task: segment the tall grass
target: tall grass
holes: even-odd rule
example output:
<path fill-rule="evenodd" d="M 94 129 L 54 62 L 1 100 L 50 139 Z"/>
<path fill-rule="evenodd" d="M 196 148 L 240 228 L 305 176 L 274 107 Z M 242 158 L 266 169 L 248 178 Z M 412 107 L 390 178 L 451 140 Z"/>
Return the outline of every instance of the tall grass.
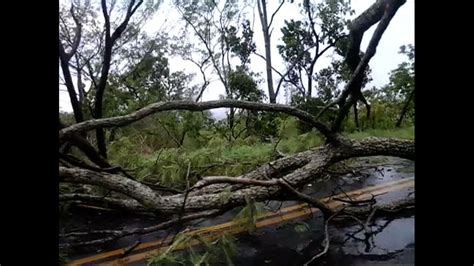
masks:
<path fill-rule="evenodd" d="M 368 129 L 364 131 L 356 131 L 345 135 L 350 138 L 355 139 L 359 139 L 373 136 L 374 137 L 384 137 L 408 139 L 414 139 L 414 126 L 410 126 L 412 127 L 401 128 L 391 129 Z"/>
<path fill-rule="evenodd" d="M 238 176 L 250 171 L 274 158 L 275 150 L 287 154 L 292 154 L 322 145 L 325 141 L 317 131 L 311 131 L 301 134 L 298 128 L 296 119 L 288 118 L 280 122 L 279 137 L 264 141 L 254 136 L 239 139 L 233 142 L 229 143 L 217 134 L 212 134 L 208 131 L 201 133 L 204 138 L 199 141 L 203 144 L 196 146 L 195 142 L 191 145 L 184 145 L 176 149 L 165 145 L 159 149 L 155 146 L 148 146 L 142 138 L 122 136 L 109 145 L 109 159 L 115 165 L 120 165 L 130 170 L 137 178 L 151 182 L 158 182 L 164 185 L 180 188 L 184 188 L 187 176 L 192 181 L 196 181 L 198 176 L 217 175 Z M 373 136 L 378 137 L 393 137 L 405 139 L 414 139 L 414 126 L 394 129 L 370 129 L 343 134 L 348 137 L 354 139 L 359 139 Z M 191 173 L 188 175 L 188 166 Z"/>

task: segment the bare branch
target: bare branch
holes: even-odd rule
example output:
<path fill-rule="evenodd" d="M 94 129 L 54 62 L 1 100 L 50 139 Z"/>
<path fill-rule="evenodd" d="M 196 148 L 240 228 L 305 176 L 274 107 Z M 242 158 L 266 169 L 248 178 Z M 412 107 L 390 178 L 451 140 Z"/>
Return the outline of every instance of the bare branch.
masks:
<path fill-rule="evenodd" d="M 312 257 L 309 261 L 304 264 L 304 266 L 307 266 L 315 260 L 322 256 L 326 254 L 329 248 L 330 242 L 329 234 L 328 229 L 329 223 L 333 218 L 339 214 L 341 210 L 331 215 L 325 222 L 325 238 L 323 242 L 324 243 L 324 247 L 323 251 Z"/>
<path fill-rule="evenodd" d="M 120 25 L 118 26 L 114 32 L 111 37 L 111 42 L 114 43 L 121 35 L 125 30 L 130 19 L 143 2 L 143 0 L 139 0 L 135 6 L 135 0 L 131 0 L 128 6 L 126 15 L 124 19 Z"/>
<path fill-rule="evenodd" d="M 234 100 L 218 100 L 214 101 L 202 102 L 198 103 L 190 101 L 180 101 L 160 102 L 149 105 L 139 110 L 128 115 L 109 118 L 95 119 L 72 125 L 59 131 L 59 138 L 61 139 L 74 133 L 83 132 L 101 127 L 105 128 L 123 126 L 139 120 L 154 113 L 173 110 L 179 110 L 200 111 L 217 108 L 226 107 L 230 108 L 230 107 L 254 110 L 281 112 L 298 118 L 319 130 L 329 141 L 336 141 L 337 135 L 330 133 L 330 132 L 326 125 L 313 119 L 312 115 L 295 107 L 278 104 L 271 104 Z"/>
<path fill-rule="evenodd" d="M 89 202 L 100 203 L 104 203 L 109 204 L 116 207 L 130 211 L 136 212 L 143 211 L 147 211 L 143 207 L 138 201 L 131 199 L 120 199 L 116 198 L 99 196 L 84 194 L 72 193 L 74 194 L 63 194 L 59 195 L 59 200 L 62 201 L 77 201 L 77 200 Z"/>
<path fill-rule="evenodd" d="M 205 73 L 205 68 L 204 66 L 210 58 L 211 60 L 211 55 L 209 54 L 205 59 L 203 62 L 199 63 L 195 61 L 191 58 L 187 58 L 187 60 L 188 60 L 196 65 L 199 69 L 203 78 L 203 85 L 202 85 L 197 97 L 196 96 L 195 102 L 199 102 L 205 90 L 210 83 L 207 79 Z"/>
<path fill-rule="evenodd" d="M 221 71 L 216 63 L 216 62 L 213 50 L 211 49 L 209 41 L 203 36 L 202 35 L 197 28 L 178 6 L 177 9 L 179 13 L 180 13 L 182 17 L 193 29 L 195 33 L 198 37 L 203 43 L 204 44 L 207 51 L 211 57 L 211 61 L 219 77 L 219 78 L 226 88 L 227 90 L 227 83 L 225 77 L 226 76 L 221 73 Z"/>
<path fill-rule="evenodd" d="M 270 21 L 268 25 L 268 28 L 270 28 L 273 21 L 274 17 L 278 12 L 282 6 L 284 4 L 285 0 L 281 0 L 281 2 L 277 9 L 276 10 L 272 15 Z"/>
<path fill-rule="evenodd" d="M 139 228 L 124 230 L 99 230 L 87 232 L 72 232 L 61 235 L 64 237 L 75 237 L 79 236 L 102 235 L 111 235 L 111 236 L 103 238 L 90 241 L 79 242 L 75 242 L 67 244 L 63 247 L 72 247 L 102 244 L 124 237 L 132 235 L 140 235 L 149 233 L 168 228 L 178 223 L 182 222 L 186 222 L 202 218 L 211 217 L 223 213 L 223 210 L 213 210 L 209 211 L 201 212 L 191 214 L 177 218 L 152 226 L 144 228 Z"/>
<path fill-rule="evenodd" d="M 267 59 L 266 60 L 265 56 L 262 55 L 257 52 L 254 52 L 254 54 L 258 56 L 264 60 L 266 61 Z M 280 72 L 272 66 L 271 67 L 273 71 L 274 71 L 282 77 L 284 76 L 280 73 L 282 72 Z"/>
<path fill-rule="evenodd" d="M 67 61 L 69 61 L 76 52 L 79 46 L 81 40 L 82 32 L 82 25 L 76 15 L 74 11 L 74 5 L 71 5 L 70 13 L 73 18 L 73 19 L 76 24 L 76 28 L 75 37 L 73 43 L 71 47 L 71 51 L 67 54 Z"/>

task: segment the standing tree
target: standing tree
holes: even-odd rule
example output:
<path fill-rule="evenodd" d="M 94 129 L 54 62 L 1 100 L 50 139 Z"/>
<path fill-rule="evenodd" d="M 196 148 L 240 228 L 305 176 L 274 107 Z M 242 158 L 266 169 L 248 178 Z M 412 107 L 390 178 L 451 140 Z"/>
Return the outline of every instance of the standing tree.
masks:
<path fill-rule="evenodd" d="M 406 46 L 404 45 L 400 47 L 400 53 L 405 54 L 408 58 L 410 62 L 405 62 L 399 65 L 391 74 L 389 88 L 399 95 L 401 99 L 403 99 L 404 104 L 399 117 L 396 123 L 396 127 L 400 127 L 403 120 L 406 114 L 410 111 L 412 112 L 412 116 L 414 116 L 414 103 L 415 89 L 414 68 L 415 70 L 414 57 L 414 46 L 410 44 L 411 45 Z"/>
<path fill-rule="evenodd" d="M 261 24 L 264 41 L 265 52 L 266 70 L 267 82 L 269 98 L 270 103 L 276 103 L 276 99 L 279 91 L 275 91 L 273 87 L 272 67 L 271 52 L 271 28 L 273 21 L 274 17 L 282 7 L 285 1 L 281 1 L 278 7 L 273 13 L 270 18 L 270 21 L 268 21 L 267 6 L 267 0 L 257 0 L 258 11 Z"/>
<path fill-rule="evenodd" d="M 92 88 L 95 94 L 91 114 L 93 118 L 98 119 L 103 117 L 103 100 L 114 55 L 118 47 L 122 46 L 137 36 L 140 26 L 157 9 L 158 3 L 148 0 L 145 5 L 143 0 L 133 0 L 120 2 L 101 0 L 100 5 L 104 23 L 101 29 L 97 26 L 100 22 L 97 18 L 99 7 L 94 6 L 88 1 L 83 5 L 71 1 L 70 16 L 66 15 L 64 7 L 60 13 L 61 29 L 59 45 L 59 56 L 63 75 L 77 122 L 84 121 L 83 107 L 80 100 L 84 100 L 85 89 L 82 80 L 84 67 L 88 67 L 88 76 L 92 83 Z M 96 132 L 97 147 L 101 156 L 107 158 L 107 153 L 104 130 L 97 127 Z M 74 55 L 77 62 L 75 67 L 78 80 L 77 84 L 80 98 L 77 97 L 76 89 L 72 81 L 72 77 L 70 60 Z M 84 28 L 89 42 L 81 44 Z M 74 21 L 75 28 L 71 29 L 71 22 L 66 21 L 69 16 Z M 122 16 L 111 16 L 114 11 L 123 12 Z M 67 53 L 64 45 L 71 45 Z M 74 32 L 74 37 L 70 37 L 72 32 Z"/>
<path fill-rule="evenodd" d="M 195 51 L 202 54 L 201 58 L 206 58 L 200 63 L 194 63 L 199 66 L 205 80 L 205 76 L 203 72 L 204 64 L 210 64 L 217 75 L 225 90 L 225 99 L 244 99 L 251 97 L 256 100 L 260 100 L 263 94 L 259 90 L 254 79 L 255 74 L 249 70 L 250 56 L 255 50 L 255 45 L 253 41 L 253 32 L 250 26 L 250 21 L 242 19 L 242 14 L 245 10 L 246 4 L 228 0 L 226 1 L 206 1 L 198 3 L 186 1 L 175 1 L 175 5 L 186 24 L 186 30 L 190 27 L 192 32 L 200 41 L 199 46 Z M 230 107 L 227 116 L 227 124 L 230 133 L 226 136 L 229 141 L 236 138 L 239 134 L 235 134 L 234 130 L 236 126 L 236 116 L 239 112 L 236 108 Z M 250 84 L 256 84 L 249 86 L 240 86 L 242 82 L 235 79 L 241 77 Z M 237 57 L 240 64 L 237 63 Z"/>
<path fill-rule="evenodd" d="M 334 48 L 343 37 L 346 37 L 344 30 L 349 22 L 344 19 L 345 15 L 353 12 L 350 8 L 349 1 L 343 0 L 326 0 L 314 5 L 310 0 L 304 0 L 302 5 L 306 18 L 300 21 L 291 20 L 285 22 L 285 27 L 281 28 L 283 35 L 283 45 L 278 45 L 278 49 L 286 64 L 287 70 L 282 79 L 288 77 L 289 81 L 298 91 L 303 98 L 308 99 L 312 98 L 313 84 L 313 76 L 316 63 L 329 49 Z"/>

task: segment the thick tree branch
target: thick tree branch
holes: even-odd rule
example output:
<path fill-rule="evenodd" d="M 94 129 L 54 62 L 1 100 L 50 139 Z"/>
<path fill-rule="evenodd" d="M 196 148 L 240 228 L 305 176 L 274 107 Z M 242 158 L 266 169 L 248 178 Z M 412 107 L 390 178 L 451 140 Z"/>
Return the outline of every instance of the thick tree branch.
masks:
<path fill-rule="evenodd" d="M 152 211 L 152 210 L 156 209 L 159 198 L 157 194 L 150 188 L 136 181 L 117 174 L 113 174 L 77 168 L 68 168 L 59 166 L 59 175 L 63 182 L 78 183 L 102 186 L 121 193 L 130 197 L 136 200 L 146 208 Z"/>
<path fill-rule="evenodd" d="M 66 54 L 66 61 L 68 61 L 75 55 L 80 43 L 82 34 L 82 25 L 80 21 L 74 12 L 74 5 L 71 5 L 71 7 L 70 12 L 76 25 L 74 40 L 71 46 L 71 50 L 70 52 Z"/>
<path fill-rule="evenodd" d="M 72 134 L 67 136 L 62 140 L 67 141 L 69 141 L 68 142 L 74 146 L 75 146 L 84 153 L 87 157 L 87 158 L 100 167 L 105 168 L 111 167 L 111 166 L 105 158 L 101 156 L 97 150 L 84 138 L 80 136 L 77 134 Z"/>
<path fill-rule="evenodd" d="M 400 6 L 404 4 L 407 0 L 389 0 L 391 1 L 378 0 L 374 5 L 369 8 L 370 12 L 365 12 L 357 18 L 354 23 L 350 26 L 352 39 L 356 35 L 361 37 L 367 28 L 367 22 L 371 23 L 377 19 L 380 12 L 384 13 L 383 14 L 377 27 L 369 43 L 367 50 L 362 59 L 357 65 L 356 69 L 353 72 L 350 80 L 341 94 L 336 101 L 329 104 L 316 116 L 318 117 L 331 106 L 337 104 L 341 107 L 337 117 L 334 121 L 331 129 L 334 133 L 339 130 L 342 123 L 343 119 L 347 114 L 351 106 L 356 103 L 360 92 L 365 71 L 371 58 L 375 55 L 376 48 L 384 32 Z M 353 58 L 358 57 L 360 42 L 354 42 L 353 40 L 346 56 L 346 63 L 353 69 Z M 348 101 L 346 100 L 350 93 L 352 96 Z M 375 8 L 383 10 L 375 12 Z M 357 52 L 357 56 L 355 54 L 355 49 Z M 383 1 L 383 5 L 379 4 Z"/>
<path fill-rule="evenodd" d="M 143 2 L 143 0 L 139 0 L 135 7 L 135 0 L 132 0 L 128 6 L 126 15 L 123 21 L 111 35 L 111 30 L 110 19 L 107 8 L 106 0 L 101 1 L 103 16 L 104 16 L 106 32 L 105 37 L 105 45 L 102 63 L 101 75 L 98 83 L 96 89 L 94 112 L 94 118 L 102 118 L 103 110 L 103 98 L 108 78 L 110 67 L 111 66 L 112 52 L 113 47 L 116 41 L 125 30 L 128 23 L 131 17 L 137 9 Z M 105 141 L 105 134 L 102 128 L 96 128 L 96 135 L 99 152 L 104 158 L 107 158 L 107 151 Z"/>
<path fill-rule="evenodd" d="M 223 213 L 223 210 L 211 210 L 209 211 L 195 213 L 172 219 L 168 221 L 152 226 L 143 228 L 139 228 L 124 230 L 99 230 L 87 232 L 72 232 L 61 235 L 63 237 L 81 237 L 95 235 L 110 235 L 110 236 L 103 238 L 87 241 L 80 242 L 76 242 L 68 243 L 62 247 L 73 247 L 93 245 L 102 244 L 124 237 L 132 235 L 139 235 L 146 234 L 168 228 L 179 223 L 192 221 L 198 219 L 210 217 L 218 215 Z"/>
<path fill-rule="evenodd" d="M 354 157 L 382 155 L 389 156 L 396 156 L 410 159 L 414 159 L 414 142 L 410 140 L 404 140 L 377 138 L 370 138 L 362 140 L 345 140 L 340 145 L 336 146 L 330 144 L 286 158 L 282 158 L 259 168 L 241 177 L 232 178 L 224 177 L 205 182 L 227 181 L 223 188 L 217 184 L 209 185 L 209 189 L 203 188 L 195 188 L 187 193 L 186 210 L 192 212 L 204 211 L 204 210 L 229 208 L 245 204 L 246 197 L 251 197 L 257 201 L 281 198 L 286 190 L 279 182 L 284 181 L 290 183 L 292 187 L 298 187 L 323 176 L 329 166 L 342 160 Z M 159 196 L 151 189 L 140 183 L 117 174 L 113 174 L 82 169 L 59 167 L 59 173 L 65 182 L 71 182 L 98 185 L 108 189 L 122 193 L 138 201 L 147 209 L 151 211 L 166 213 L 179 213 L 182 207 L 185 193 L 166 196 Z M 226 201 L 222 200 L 222 193 L 227 193 L 226 187 L 231 189 L 230 195 L 226 194 Z M 265 189 L 261 189 L 261 185 L 265 185 Z M 227 182 L 240 184 L 231 185 Z M 278 178 L 278 182 L 271 178 Z"/>
<path fill-rule="evenodd" d="M 61 139 L 72 134 L 87 131 L 101 127 L 105 128 L 123 126 L 139 120 L 154 113 L 173 110 L 203 111 L 205 110 L 224 107 L 231 108 L 239 108 L 251 110 L 281 112 L 298 118 L 319 130 L 328 140 L 337 141 L 338 136 L 330 132 L 327 126 L 320 122 L 313 119 L 312 115 L 295 107 L 278 104 L 271 104 L 234 100 L 218 100 L 216 101 L 201 102 L 197 103 L 192 101 L 180 101 L 160 102 L 149 105 L 139 110 L 128 115 L 109 118 L 97 119 L 91 120 L 76 124 L 60 130 L 59 137 Z"/>
<path fill-rule="evenodd" d="M 59 39 L 59 55 L 63 76 L 70 99 L 71 104 L 73 109 L 75 119 L 77 123 L 84 121 L 82 109 L 77 96 L 72 79 L 69 67 L 69 58 L 68 60 L 69 55 L 64 51 L 64 47 Z"/>
<path fill-rule="evenodd" d="M 78 201 L 98 203 L 103 203 L 111 205 L 118 208 L 130 211 L 136 212 L 143 211 L 147 211 L 143 207 L 138 201 L 131 199 L 118 199 L 116 198 L 99 196 L 86 194 L 73 193 L 71 194 L 63 194 L 59 195 L 59 201 Z"/>

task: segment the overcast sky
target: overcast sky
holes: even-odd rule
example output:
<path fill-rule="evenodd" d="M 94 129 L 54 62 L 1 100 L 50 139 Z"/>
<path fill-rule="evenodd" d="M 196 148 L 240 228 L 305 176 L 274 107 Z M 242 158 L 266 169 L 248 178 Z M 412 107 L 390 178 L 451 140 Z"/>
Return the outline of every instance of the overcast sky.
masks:
<path fill-rule="evenodd" d="M 379 87 L 388 83 L 389 72 L 398 66 L 398 64 L 406 60 L 405 56 L 398 54 L 400 45 L 414 44 L 414 0 L 408 0 L 397 12 L 384 34 L 377 48 L 377 52 L 370 62 L 373 81 L 368 86 L 375 86 Z M 275 46 L 282 43 L 280 29 L 284 24 L 284 20 L 297 19 L 301 17 L 298 6 L 294 4 L 285 3 L 280 11 L 275 17 L 272 27 L 274 28 L 271 39 L 272 51 L 272 65 L 282 73 L 285 69 L 282 60 Z M 184 23 L 179 20 L 179 15 L 175 9 L 171 7 L 170 1 L 164 0 L 159 10 L 151 20 L 145 25 L 144 30 L 151 34 L 159 30 L 169 31 L 169 35 L 178 34 L 173 31 L 175 23 Z M 203 95 L 203 101 L 218 99 L 219 95 L 224 93 L 224 89 L 221 83 L 215 78 L 210 78 L 214 80 Z M 191 63 L 175 58 L 169 59 L 171 71 L 183 70 L 188 73 L 193 72 L 198 73 L 198 68 Z M 257 46 L 257 52 L 264 54 L 263 36 L 259 19 L 256 12 L 254 26 L 254 39 Z M 353 17 L 358 16 L 372 4 L 376 1 L 374 0 L 352 0 L 352 7 L 356 12 Z M 265 72 L 265 61 L 254 55 L 251 58 L 251 67 L 254 72 L 260 72 L 262 77 L 266 77 Z M 72 112 L 69 97 L 63 87 L 60 90 L 60 110 L 65 111 Z M 365 50 L 377 24 L 376 24 L 364 34 L 361 49 Z M 327 57 L 319 60 L 316 65 L 316 71 L 326 66 L 332 60 L 328 57 L 332 54 L 327 52 Z M 268 0 L 267 12 L 270 14 L 277 8 L 279 0 Z M 214 115 L 219 118 L 224 116 L 223 110 L 214 110 Z M 278 102 L 284 103 L 285 101 L 283 89 L 279 94 Z M 279 75 L 273 74 L 275 86 L 279 79 Z M 265 91 L 267 90 L 266 83 L 262 82 L 260 87 Z M 201 76 L 197 74 L 195 82 L 201 82 Z M 252 14 L 248 18 L 252 21 Z M 251 8 L 248 12 L 252 12 Z"/>

